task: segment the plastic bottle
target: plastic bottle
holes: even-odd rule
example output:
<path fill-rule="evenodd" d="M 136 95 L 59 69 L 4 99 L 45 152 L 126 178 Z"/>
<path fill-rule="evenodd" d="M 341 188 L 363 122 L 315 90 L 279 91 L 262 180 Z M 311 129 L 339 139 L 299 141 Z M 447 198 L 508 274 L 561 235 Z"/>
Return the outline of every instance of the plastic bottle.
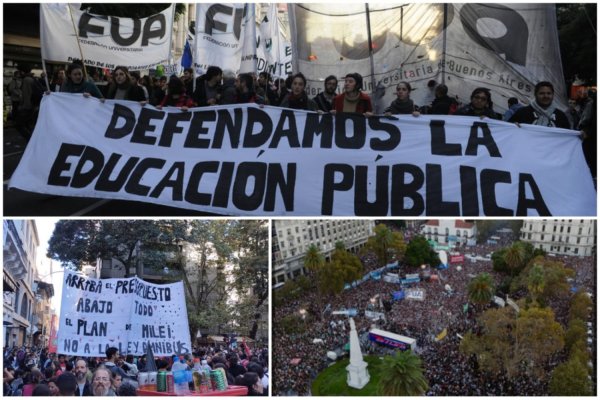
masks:
<path fill-rule="evenodd" d="M 192 373 L 192 375 L 194 390 L 197 393 L 202 393 L 202 387 L 201 387 L 203 379 L 203 374 L 202 367 L 198 358 L 194 358 L 194 365 Z"/>
<path fill-rule="evenodd" d="M 212 389 L 210 374 L 211 369 L 206 360 L 202 360 L 201 371 L 201 379 L 202 377 L 201 384 L 201 393 L 206 393 L 211 391 Z"/>
<path fill-rule="evenodd" d="M 174 383 L 174 391 L 177 396 L 189 394 L 188 377 L 189 374 L 186 373 L 186 366 L 180 362 L 179 357 L 175 356 L 173 359 L 173 364 L 171 369 L 173 373 Z"/>

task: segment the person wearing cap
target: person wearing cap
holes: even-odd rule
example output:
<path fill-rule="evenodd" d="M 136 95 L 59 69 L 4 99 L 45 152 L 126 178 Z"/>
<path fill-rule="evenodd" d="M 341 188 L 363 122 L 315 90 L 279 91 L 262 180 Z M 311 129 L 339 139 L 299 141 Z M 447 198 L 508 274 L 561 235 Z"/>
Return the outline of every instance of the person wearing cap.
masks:
<path fill-rule="evenodd" d="M 360 113 L 366 116 L 371 116 L 373 111 L 371 100 L 369 96 L 361 91 L 362 87 L 363 79 L 361 75 L 357 73 L 350 73 L 346 75 L 344 83 L 344 92 L 334 98 L 334 106 L 330 113 L 334 114 L 337 112 L 356 113 Z"/>

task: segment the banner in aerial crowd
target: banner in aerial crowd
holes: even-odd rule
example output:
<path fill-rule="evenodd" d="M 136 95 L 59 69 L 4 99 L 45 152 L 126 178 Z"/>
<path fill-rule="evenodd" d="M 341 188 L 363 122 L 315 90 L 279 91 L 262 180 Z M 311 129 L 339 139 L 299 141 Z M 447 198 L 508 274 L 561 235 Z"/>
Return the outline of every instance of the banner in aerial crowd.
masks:
<path fill-rule="evenodd" d="M 121 354 L 144 355 L 150 345 L 155 356 L 170 356 L 174 354 L 186 354 L 192 352 L 183 286 L 182 282 L 160 285 L 144 281 L 138 278 L 95 279 L 71 272 L 66 272 L 64 277 L 57 345 L 59 354 L 76 355 L 88 357 L 105 356 L 105 352 L 108 347 L 117 347 Z"/>
<path fill-rule="evenodd" d="M 158 109 L 134 102 L 88 98 L 75 94 L 53 93 L 43 97 L 38 123 L 19 165 L 10 182 L 10 187 L 47 194 L 141 201 L 220 214 L 275 216 L 279 215 L 398 216 L 593 216 L 596 212 L 596 194 L 591 176 L 585 162 L 577 132 L 562 129 L 523 125 L 519 127 L 500 121 L 454 116 L 427 116 L 371 117 L 342 113 L 334 115 L 247 104 L 192 109 L 187 113 L 175 108 Z"/>
<path fill-rule="evenodd" d="M 149 69 L 159 64 L 168 64 L 172 31 L 174 4 L 158 14 L 145 18 L 126 18 L 111 16 L 94 15 L 78 9 L 77 5 L 66 3 L 41 3 L 40 8 L 40 35 L 42 59 L 61 62 L 70 62 L 76 59 L 82 59 L 85 65 L 95 67 L 112 69 L 118 66 L 125 66 L 131 70 L 140 70 Z"/>
<path fill-rule="evenodd" d="M 567 108 L 558 39 L 555 8 L 554 4 L 537 3 L 519 4 L 440 3 L 436 4 L 412 3 L 407 4 L 368 3 L 372 41 L 375 89 L 371 83 L 371 65 L 369 55 L 367 24 L 367 10 L 364 4 L 348 4 L 302 3 L 289 3 L 289 18 L 296 70 L 304 73 L 308 80 L 309 95 L 313 96 L 323 89 L 323 79 L 330 74 L 341 77 L 350 72 L 363 74 L 365 91 L 379 95 L 385 89 L 385 96 L 376 100 L 376 106 L 380 111 L 395 99 L 396 85 L 402 81 L 408 81 L 413 87 L 412 99 L 419 106 L 431 104 L 434 92 L 426 86 L 429 80 L 448 85 L 450 96 L 457 96 L 462 103 L 469 103 L 471 91 L 477 87 L 490 88 L 496 112 L 506 110 L 508 97 L 518 97 L 522 104 L 532 98 L 535 83 L 544 80 L 554 83 L 559 108 Z"/>

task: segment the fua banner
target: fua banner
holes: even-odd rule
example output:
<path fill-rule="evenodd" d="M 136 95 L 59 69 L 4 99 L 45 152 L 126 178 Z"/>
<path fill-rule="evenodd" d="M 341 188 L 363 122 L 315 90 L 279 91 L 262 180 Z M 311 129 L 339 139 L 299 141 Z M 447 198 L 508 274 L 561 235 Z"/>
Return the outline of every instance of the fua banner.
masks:
<path fill-rule="evenodd" d="M 104 357 L 107 347 L 117 347 L 121 354 L 140 355 L 147 354 L 148 345 L 156 356 L 170 356 L 174 354 L 186 354 L 192 351 L 190 339 L 183 283 L 179 282 L 161 285 L 155 284 L 136 278 L 93 279 L 80 274 L 66 272 L 64 277 L 58 338 L 58 353 L 79 356 Z"/>
<path fill-rule="evenodd" d="M 130 70 L 144 70 L 168 62 L 172 32 L 174 4 L 160 13 L 146 18 L 136 19 L 111 16 L 95 15 L 79 10 L 75 4 L 63 3 L 41 3 L 40 8 L 40 35 L 42 59 L 69 63 L 74 59 L 83 59 L 84 64 L 88 66 L 111 69 L 117 66 L 125 66 Z"/>
<path fill-rule="evenodd" d="M 593 216 L 596 212 L 596 195 L 592 179 L 583 156 L 578 132 L 555 128 L 511 124 L 500 121 L 454 116 L 400 116 L 392 118 L 341 113 L 333 115 L 250 104 L 189 109 L 186 113 L 176 108 L 159 109 L 134 102 L 88 98 L 76 94 L 53 93 L 43 97 L 37 127 L 10 182 L 10 187 L 47 194 L 142 201 L 221 214 L 241 215 L 436 216 Z"/>

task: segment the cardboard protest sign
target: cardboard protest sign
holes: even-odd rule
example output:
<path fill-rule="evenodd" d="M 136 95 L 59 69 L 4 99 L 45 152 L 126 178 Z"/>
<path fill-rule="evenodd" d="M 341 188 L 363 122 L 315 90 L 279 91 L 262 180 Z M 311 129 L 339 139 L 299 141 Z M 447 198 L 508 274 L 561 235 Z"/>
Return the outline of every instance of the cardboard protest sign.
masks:
<path fill-rule="evenodd" d="M 118 347 L 120 354 L 144 355 L 147 351 L 147 346 L 151 346 L 154 356 L 169 356 L 173 354 L 186 354 L 192 351 L 190 339 L 184 291 L 182 282 L 160 285 L 144 281 L 138 278 L 95 279 L 71 272 L 66 272 L 64 278 L 59 330 L 57 344 L 59 353 L 70 355 L 91 356 L 105 356 L 105 352 L 108 347 Z"/>
<path fill-rule="evenodd" d="M 332 115 L 249 104 L 190 109 L 187 113 L 175 108 L 158 109 L 128 101 L 85 99 L 80 95 L 54 93 L 44 97 L 36 130 L 10 183 L 10 187 L 49 194 L 142 201 L 221 214 L 240 215 L 435 216 L 592 216 L 596 214 L 596 192 L 575 131 L 535 126 L 517 127 L 513 124 L 470 117 L 446 116 L 400 116 L 396 119 L 343 113 Z"/>

